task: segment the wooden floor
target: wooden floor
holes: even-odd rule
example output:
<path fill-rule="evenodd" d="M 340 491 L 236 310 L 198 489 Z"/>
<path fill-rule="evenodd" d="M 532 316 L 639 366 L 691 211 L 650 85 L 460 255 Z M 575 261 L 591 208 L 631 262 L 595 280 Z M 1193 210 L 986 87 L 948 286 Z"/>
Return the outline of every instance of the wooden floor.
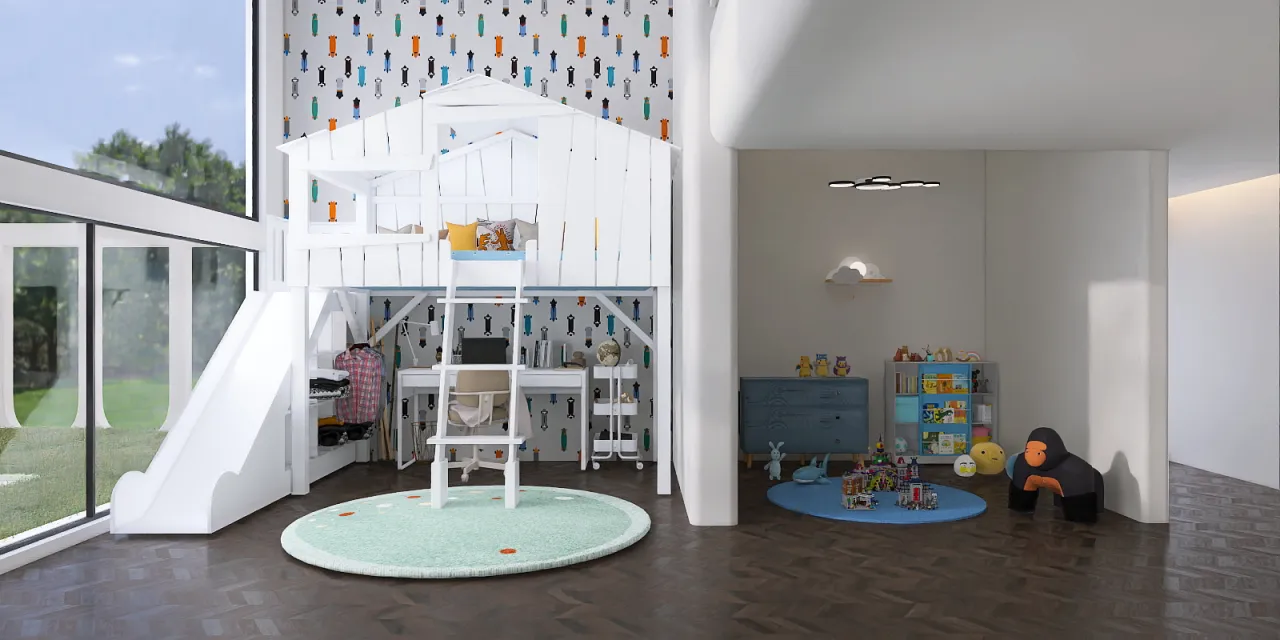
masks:
<path fill-rule="evenodd" d="M 282 501 L 213 537 L 166 538 L 104 536 L 0 577 L 0 638 L 229 638 L 272 637 L 359 640 L 398 636 L 486 638 L 831 638 L 936 636 L 1032 638 L 1139 637 L 1280 637 L 1280 493 L 1175 465 L 1173 472 L 1173 522 L 1170 526 L 1141 525 L 1109 513 L 1094 527 L 1064 523 L 1045 500 L 1035 518 L 1008 513 L 1002 476 L 965 484 L 988 499 L 988 514 L 955 524 L 891 528 L 825 521 L 783 511 L 765 501 L 767 481 L 762 468 L 741 472 L 740 527 L 714 529 L 689 527 L 680 499 L 653 496 L 653 473 L 619 466 L 581 474 L 573 464 L 525 465 L 525 483 L 595 490 L 632 500 L 650 511 L 655 527 L 643 541 L 619 554 L 573 568 L 518 576 L 464 581 L 391 581 L 330 573 L 295 562 L 282 552 L 277 538 L 288 522 L 314 509 L 359 496 L 427 486 L 425 464 L 400 473 L 383 466 L 356 466 L 318 483 L 311 495 Z M 959 484 L 949 470 L 936 470 L 940 482 Z M 476 472 L 474 481 L 498 481 L 497 473 Z"/>

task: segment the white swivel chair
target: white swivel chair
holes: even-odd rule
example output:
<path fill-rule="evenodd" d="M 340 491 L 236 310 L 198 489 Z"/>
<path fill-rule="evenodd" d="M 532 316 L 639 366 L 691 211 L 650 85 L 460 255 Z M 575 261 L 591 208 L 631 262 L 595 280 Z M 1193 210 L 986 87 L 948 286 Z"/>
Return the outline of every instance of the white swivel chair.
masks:
<path fill-rule="evenodd" d="M 477 430 L 493 427 L 500 428 L 505 421 L 509 423 L 508 429 L 516 429 L 514 421 L 509 421 L 510 387 L 509 373 L 502 371 L 476 371 L 464 370 L 457 373 L 455 386 L 451 393 L 448 414 L 448 428 L 462 431 L 460 435 L 474 435 Z M 480 459 L 479 445 L 471 445 L 470 457 L 447 463 L 449 469 L 462 469 L 461 482 L 467 482 L 471 471 L 479 468 L 505 470 L 504 461 L 485 461 Z M 519 453 L 509 444 L 504 455 L 509 459 Z M 496 445 L 495 451 L 501 449 L 501 445 Z"/>

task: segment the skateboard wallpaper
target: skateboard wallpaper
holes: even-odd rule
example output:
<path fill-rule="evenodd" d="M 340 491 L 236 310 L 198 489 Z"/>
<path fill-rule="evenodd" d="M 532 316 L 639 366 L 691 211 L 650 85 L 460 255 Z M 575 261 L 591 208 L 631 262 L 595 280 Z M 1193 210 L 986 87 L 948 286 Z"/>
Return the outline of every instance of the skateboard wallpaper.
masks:
<path fill-rule="evenodd" d="M 285 142 L 307 133 L 339 127 L 378 113 L 469 75 L 483 74 L 663 140 L 671 140 L 673 102 L 672 23 L 675 0 L 285 0 L 285 31 L 280 40 L 285 53 Z M 351 208 L 350 195 L 323 183 L 312 207 L 334 201 Z"/>

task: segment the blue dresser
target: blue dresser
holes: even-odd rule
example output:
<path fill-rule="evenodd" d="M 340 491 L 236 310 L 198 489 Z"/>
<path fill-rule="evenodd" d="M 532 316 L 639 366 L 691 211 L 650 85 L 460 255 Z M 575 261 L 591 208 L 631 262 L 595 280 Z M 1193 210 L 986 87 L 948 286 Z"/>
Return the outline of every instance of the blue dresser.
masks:
<path fill-rule="evenodd" d="M 866 453 L 868 449 L 868 379 L 855 377 L 803 378 L 763 378 L 745 377 L 740 380 L 739 407 L 740 449 L 746 454 L 766 454 L 770 453 L 769 442 L 786 442 L 781 451 L 801 454 L 848 453 Z"/>

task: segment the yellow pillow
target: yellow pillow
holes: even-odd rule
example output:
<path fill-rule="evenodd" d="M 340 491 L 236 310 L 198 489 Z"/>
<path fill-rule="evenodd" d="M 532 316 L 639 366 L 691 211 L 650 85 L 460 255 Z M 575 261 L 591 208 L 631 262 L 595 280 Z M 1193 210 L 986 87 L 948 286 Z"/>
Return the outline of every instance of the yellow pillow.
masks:
<path fill-rule="evenodd" d="M 448 236 L 453 251 L 478 251 L 477 234 L 478 221 L 467 225 L 459 225 L 447 222 Z"/>

